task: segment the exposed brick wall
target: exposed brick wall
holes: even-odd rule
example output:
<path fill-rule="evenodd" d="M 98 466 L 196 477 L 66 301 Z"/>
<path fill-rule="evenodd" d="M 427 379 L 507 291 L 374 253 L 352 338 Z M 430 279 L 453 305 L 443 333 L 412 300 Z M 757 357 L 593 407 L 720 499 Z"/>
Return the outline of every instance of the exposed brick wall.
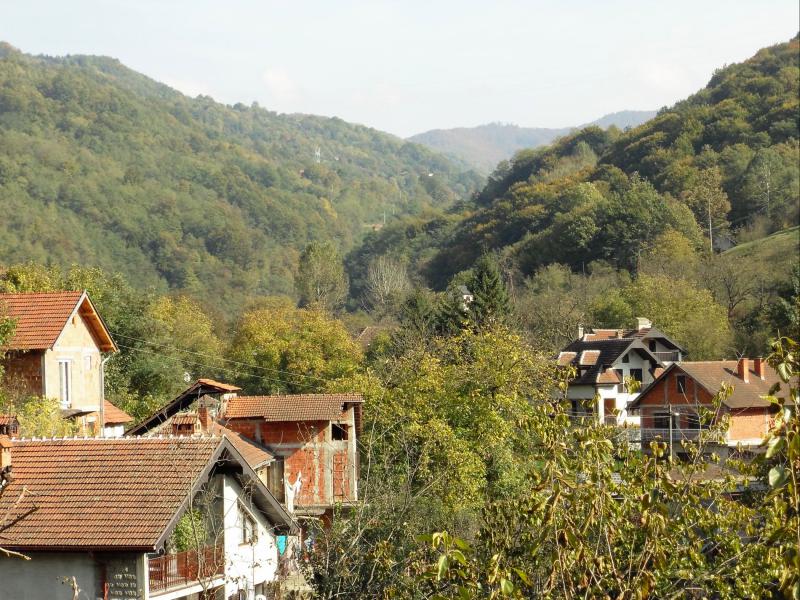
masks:
<path fill-rule="evenodd" d="M 42 354 L 39 350 L 29 352 L 9 352 L 2 362 L 5 373 L 4 378 L 5 385 L 15 392 L 34 395 L 43 395 L 43 382 L 41 369 L 42 363 Z"/>
<path fill-rule="evenodd" d="M 641 428 L 654 428 L 653 414 L 670 406 L 676 407 L 699 404 L 705 405 L 706 408 L 711 408 L 713 395 L 698 384 L 689 376 L 685 375 L 686 386 L 684 394 L 678 391 L 677 375 L 684 375 L 677 367 L 654 385 L 645 396 L 640 396 L 641 422 Z M 763 437 L 766 433 L 769 421 L 769 414 L 768 409 L 761 408 L 732 410 L 722 407 L 730 413 L 730 421 L 727 437 L 728 441 L 733 442 Z M 684 415 L 681 419 L 681 427 L 688 427 L 688 417 Z"/>
<path fill-rule="evenodd" d="M 263 444 L 276 454 L 284 458 L 284 476 L 287 483 L 292 484 L 296 481 L 298 473 L 302 473 L 302 485 L 300 493 L 294 503 L 299 507 L 310 505 L 332 505 L 338 501 L 354 500 L 352 474 L 353 470 L 349 456 L 357 456 L 354 450 L 356 430 L 353 413 L 351 409 L 342 418 L 348 422 L 349 441 L 331 441 L 330 421 L 274 422 L 267 422 L 256 419 L 232 419 L 225 423 L 227 427 Z"/>
<path fill-rule="evenodd" d="M 770 411 L 766 408 L 750 408 L 752 409 L 732 410 L 728 435 L 729 439 L 734 440 L 762 439 L 766 434 L 769 426 L 770 418 Z"/>

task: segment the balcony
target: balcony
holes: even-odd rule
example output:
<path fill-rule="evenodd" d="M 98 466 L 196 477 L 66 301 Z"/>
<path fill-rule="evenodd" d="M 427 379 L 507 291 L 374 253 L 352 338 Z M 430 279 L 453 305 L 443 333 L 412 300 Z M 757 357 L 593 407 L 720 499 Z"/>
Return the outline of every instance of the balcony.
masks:
<path fill-rule="evenodd" d="M 674 351 L 651 352 L 657 358 L 660 363 L 665 363 L 680 362 L 680 351 Z"/>
<path fill-rule="evenodd" d="M 666 442 L 670 441 L 670 434 L 673 442 L 688 441 L 695 442 L 699 441 L 704 431 L 706 435 L 703 441 L 716 442 L 721 441 L 716 439 L 709 439 L 709 430 L 697 428 L 674 428 L 671 430 L 668 428 L 641 428 L 639 431 L 642 444 L 647 445 L 653 441 L 662 441 Z"/>
<path fill-rule="evenodd" d="M 210 546 L 199 549 L 169 554 L 149 559 L 148 563 L 149 577 L 149 589 L 151 594 L 155 594 L 170 591 L 175 589 L 197 585 L 201 579 L 206 580 L 220 578 L 224 575 L 224 552 L 222 548 Z"/>

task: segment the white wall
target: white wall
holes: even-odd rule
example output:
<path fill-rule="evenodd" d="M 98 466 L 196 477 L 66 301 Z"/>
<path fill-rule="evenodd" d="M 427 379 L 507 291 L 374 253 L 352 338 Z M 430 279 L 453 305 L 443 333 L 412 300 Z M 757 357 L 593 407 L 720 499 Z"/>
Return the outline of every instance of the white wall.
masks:
<path fill-rule="evenodd" d="M 272 525 L 258 510 L 252 509 L 247 511 L 256 523 L 257 529 L 257 541 L 253 544 L 241 544 L 241 527 L 240 512 L 251 506 L 238 483 L 231 477 L 225 476 L 223 482 L 224 546 L 226 559 L 225 594 L 226 598 L 244 588 L 250 593 L 249 598 L 253 597 L 253 587 L 259 583 L 272 581 L 277 577 L 278 553 L 275 535 L 271 530 Z"/>

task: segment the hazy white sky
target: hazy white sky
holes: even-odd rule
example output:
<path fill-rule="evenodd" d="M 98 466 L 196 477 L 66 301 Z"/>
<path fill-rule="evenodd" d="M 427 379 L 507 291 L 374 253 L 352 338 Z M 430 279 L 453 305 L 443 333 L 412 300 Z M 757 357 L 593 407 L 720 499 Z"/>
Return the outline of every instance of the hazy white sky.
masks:
<path fill-rule="evenodd" d="M 618 109 L 657 109 L 683 98 L 706 84 L 715 68 L 747 58 L 760 48 L 792 38 L 800 27 L 798 0 L 574 0 L 550 1 L 458 0 L 336 1 L 288 0 L 0 0 L 0 38 L 30 54 L 97 54 L 114 56 L 130 67 L 191 95 L 206 94 L 226 103 L 257 101 L 271 110 L 336 116 L 405 136 L 426 130 L 501 121 L 528 126 L 559 127 L 581 124 Z"/>

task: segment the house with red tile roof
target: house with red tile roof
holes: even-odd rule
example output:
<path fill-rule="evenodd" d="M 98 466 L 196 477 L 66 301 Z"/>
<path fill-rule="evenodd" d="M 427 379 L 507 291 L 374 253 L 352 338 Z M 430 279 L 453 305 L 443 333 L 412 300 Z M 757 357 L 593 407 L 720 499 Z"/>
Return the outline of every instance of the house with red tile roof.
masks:
<path fill-rule="evenodd" d="M 356 443 L 361 430 L 363 396 L 359 394 L 294 394 L 296 395 L 232 396 L 220 406 L 220 421 L 227 427 L 269 448 L 276 459 L 268 471 L 266 479 L 269 489 L 295 513 L 316 516 L 330 515 L 335 505 L 352 504 L 358 500 L 359 457 Z"/>
<path fill-rule="evenodd" d="M 558 355 L 557 362 L 560 367 L 572 367 L 576 374 L 569 383 L 568 397 L 572 404 L 571 413 L 575 418 L 593 418 L 602 423 L 614 425 L 638 425 L 638 417 L 629 413 L 628 408 L 639 394 L 632 385 L 645 386 L 652 382 L 666 365 L 683 357 L 686 351 L 653 325 L 648 319 L 638 317 L 635 329 L 596 329 L 585 331 L 582 326 L 578 328 L 578 338 L 566 346 Z M 635 380 L 638 384 L 630 384 L 631 380 Z"/>
<path fill-rule="evenodd" d="M 697 442 L 703 439 L 709 452 L 715 452 L 724 457 L 730 450 L 741 448 L 750 453 L 755 452 L 769 430 L 777 408 L 764 398 L 780 379 L 776 372 L 762 358 L 735 360 L 692 362 L 677 362 L 668 366 L 660 376 L 643 390 L 628 409 L 640 415 L 641 448 L 648 452 L 652 441 L 666 441 L 676 455 L 684 453 L 682 442 Z M 729 423 L 721 439 L 707 440 L 710 427 L 724 419 Z M 721 406 L 715 407 L 712 400 L 724 384 L 732 387 L 731 395 L 722 398 Z M 707 420 L 701 417 L 707 410 L 711 418 Z"/>
<path fill-rule="evenodd" d="M 0 314 L 15 320 L 15 333 L 4 349 L 5 385 L 21 393 L 58 399 L 66 415 L 80 419 L 84 431 L 101 436 L 104 422 L 103 358 L 118 350 L 105 324 L 85 291 L 61 291 L 41 293 L 0 293 Z"/>
<path fill-rule="evenodd" d="M 62 598 L 73 584 L 81 590 L 80 598 L 148 598 L 153 600 L 204 597 L 253 597 L 277 577 L 278 554 L 276 535 L 296 532 L 295 524 L 226 436 L 173 436 L 105 439 L 10 440 L 12 477 L 0 496 L 0 547 L 27 555 L 31 560 L 0 560 L 0 595 L 4 598 Z M 201 515 L 195 548 L 181 548 L 174 533 L 186 511 Z"/>
<path fill-rule="evenodd" d="M 363 397 L 359 394 L 307 394 L 260 396 L 237 396 L 238 387 L 207 379 L 199 379 L 174 400 L 128 431 L 126 435 L 224 433 L 250 462 L 272 493 L 294 513 L 317 516 L 330 514 L 335 506 L 354 503 L 358 498 L 359 455 L 356 446 L 361 427 Z"/>

